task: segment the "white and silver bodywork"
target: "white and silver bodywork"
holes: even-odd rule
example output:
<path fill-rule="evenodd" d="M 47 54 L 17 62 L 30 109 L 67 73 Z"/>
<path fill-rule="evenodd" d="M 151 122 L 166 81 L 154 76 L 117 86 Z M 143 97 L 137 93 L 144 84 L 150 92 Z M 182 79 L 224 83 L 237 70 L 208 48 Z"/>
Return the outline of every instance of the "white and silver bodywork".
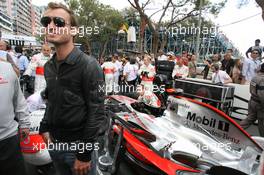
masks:
<path fill-rule="evenodd" d="M 210 166 L 216 166 L 218 165 L 233 168 L 248 174 L 258 174 L 259 158 L 262 152 L 262 148 L 243 130 L 228 117 L 219 111 L 210 108 L 183 98 L 177 98 L 170 96 L 168 100 L 168 106 L 162 117 L 156 118 L 153 116 L 138 112 L 130 105 L 134 101 L 126 97 L 119 96 L 115 96 L 112 98 L 125 104 L 130 111 L 131 112 L 122 112 L 116 113 L 119 117 L 128 122 L 138 125 L 156 137 L 156 140 L 150 143 L 156 150 L 163 153 L 165 157 L 178 163 L 173 157 L 173 155 L 182 155 L 186 154 L 194 156 L 201 163 L 197 168 L 203 170 L 209 169 Z"/>

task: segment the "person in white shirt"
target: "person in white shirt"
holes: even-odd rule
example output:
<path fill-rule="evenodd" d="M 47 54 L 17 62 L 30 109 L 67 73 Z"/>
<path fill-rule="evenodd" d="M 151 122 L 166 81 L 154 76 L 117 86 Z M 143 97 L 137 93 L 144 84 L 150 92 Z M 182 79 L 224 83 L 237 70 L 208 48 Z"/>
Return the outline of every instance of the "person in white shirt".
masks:
<path fill-rule="evenodd" d="M 27 103 L 28 109 L 30 113 L 40 109 L 45 109 L 46 107 L 46 103 L 42 97 L 41 96 L 41 92 L 38 91 L 31 95 L 26 99 Z"/>
<path fill-rule="evenodd" d="M 138 65 L 134 63 L 136 63 L 136 59 L 132 58 L 131 60 L 129 57 L 126 57 L 126 61 L 123 72 L 124 80 L 128 83 L 126 84 L 135 86 L 136 81 L 137 77 L 138 69 Z"/>
<path fill-rule="evenodd" d="M 186 78 L 188 76 L 189 72 L 189 68 L 183 64 L 183 60 L 181 59 L 179 59 L 177 63 L 174 67 L 172 74 L 172 77 L 175 78 Z"/>
<path fill-rule="evenodd" d="M 157 59 L 158 61 L 167 60 L 167 56 L 164 54 L 163 50 L 159 50 L 158 54 L 159 54 L 158 58 Z"/>
<path fill-rule="evenodd" d="M 113 89 L 114 81 L 114 74 L 116 71 L 116 67 L 114 63 L 112 62 L 112 58 L 110 57 L 109 56 L 106 60 L 101 66 L 103 70 L 105 77 L 106 90 L 106 94 L 111 93 L 112 93 Z"/>
<path fill-rule="evenodd" d="M 31 76 L 35 75 L 34 92 L 39 92 L 46 88 L 46 82 L 44 76 L 44 66 L 47 61 L 51 58 L 51 48 L 48 44 L 44 44 L 42 47 L 41 53 L 34 55 L 31 60 L 26 70 L 23 75 L 24 75 L 23 78 L 28 80 L 30 76 Z"/>
<path fill-rule="evenodd" d="M 116 70 L 114 73 L 113 81 L 114 85 L 114 92 L 117 92 L 118 91 L 119 81 L 119 77 L 122 71 L 122 61 L 121 63 L 118 59 L 118 55 L 115 54 L 112 58 L 112 61 L 115 66 L 115 70 Z"/>
<path fill-rule="evenodd" d="M 19 81 L 10 63 L 4 61 L 0 61 L 0 109 L 0 146 L 1 150 L 0 159 L 1 164 L 0 167 L 0 175 L 27 175 L 26 171 L 23 158 L 21 153 L 21 149 L 18 142 L 23 142 L 28 139 L 30 124 L 27 105 L 19 84 Z"/>
<path fill-rule="evenodd" d="M 153 81 L 156 73 L 155 68 L 152 64 L 151 66 L 151 57 L 149 55 L 145 55 L 144 58 L 144 63 L 140 68 L 138 72 L 138 73 L 140 76 L 141 80 L 141 84 L 145 86 L 145 88 L 149 88 L 148 90 L 152 91 L 153 85 Z"/>
<path fill-rule="evenodd" d="M 232 83 L 232 79 L 231 78 L 227 73 L 227 72 L 220 70 L 220 68 L 219 64 L 215 63 L 211 66 L 211 68 L 213 73 L 212 76 L 212 83 L 217 84 L 225 84 Z"/>
<path fill-rule="evenodd" d="M 258 59 L 259 55 L 259 51 L 256 49 L 255 49 L 251 52 L 250 57 L 251 58 L 246 58 L 243 63 L 242 72 L 242 80 L 241 84 L 249 84 L 251 80 L 256 74 L 260 67 L 261 61 Z"/>

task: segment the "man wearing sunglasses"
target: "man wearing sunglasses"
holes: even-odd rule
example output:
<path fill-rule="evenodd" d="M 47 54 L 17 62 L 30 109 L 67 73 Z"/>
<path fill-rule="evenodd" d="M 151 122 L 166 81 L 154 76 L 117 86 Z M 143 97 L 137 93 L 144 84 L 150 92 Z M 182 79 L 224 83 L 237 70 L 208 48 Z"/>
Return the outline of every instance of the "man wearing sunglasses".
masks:
<path fill-rule="evenodd" d="M 64 5 L 56 3 L 49 3 L 47 9 L 44 13 L 41 22 L 46 31 L 45 33 L 47 41 L 54 44 L 55 48 L 55 53 L 51 59 L 44 65 L 44 74 L 47 86 L 45 92 L 48 101 L 46 111 L 43 119 L 40 125 L 40 131 L 45 141 L 50 147 L 51 143 L 57 147 L 50 152 L 55 166 L 60 174 L 67 175 L 77 174 L 78 175 L 92 175 L 96 174 L 95 161 L 95 150 L 99 148 L 96 146 L 98 131 L 105 119 L 104 110 L 104 92 L 100 91 L 104 83 L 103 74 L 102 70 L 95 58 L 86 55 L 74 46 L 74 38 L 76 34 L 73 29 L 77 29 L 77 24 L 73 12 Z"/>

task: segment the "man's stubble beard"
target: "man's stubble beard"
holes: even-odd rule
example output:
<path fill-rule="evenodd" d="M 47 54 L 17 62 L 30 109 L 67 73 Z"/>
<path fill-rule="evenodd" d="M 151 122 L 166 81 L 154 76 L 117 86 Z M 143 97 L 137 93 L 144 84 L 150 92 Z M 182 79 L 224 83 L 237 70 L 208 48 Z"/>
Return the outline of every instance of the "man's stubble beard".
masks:
<path fill-rule="evenodd" d="M 47 39 L 48 42 L 53 44 L 55 47 L 59 47 L 60 46 L 65 45 L 70 42 L 70 38 L 69 40 L 63 40 L 63 37 L 62 40 L 58 41 L 51 39 L 52 40 Z"/>

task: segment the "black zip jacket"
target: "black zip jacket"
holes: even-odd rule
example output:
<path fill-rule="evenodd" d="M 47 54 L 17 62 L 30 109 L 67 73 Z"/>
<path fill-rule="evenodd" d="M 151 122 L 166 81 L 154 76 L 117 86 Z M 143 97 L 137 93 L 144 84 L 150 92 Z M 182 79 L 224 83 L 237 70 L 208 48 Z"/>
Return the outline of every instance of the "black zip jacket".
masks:
<path fill-rule="evenodd" d="M 97 139 L 97 135 L 102 123 L 105 119 L 104 110 L 104 93 L 103 88 L 104 82 L 102 69 L 96 60 L 92 57 L 86 55 L 77 48 L 74 48 L 64 61 L 57 66 L 56 59 L 56 54 L 44 65 L 44 75 L 47 83 L 46 92 L 48 102 L 44 117 L 40 125 L 40 133 L 49 132 L 54 140 L 58 140 L 60 142 L 69 142 L 78 141 L 86 143 L 94 143 Z M 89 161 L 91 151 L 86 152 L 85 154 L 77 154 L 77 158 L 82 161 Z"/>

